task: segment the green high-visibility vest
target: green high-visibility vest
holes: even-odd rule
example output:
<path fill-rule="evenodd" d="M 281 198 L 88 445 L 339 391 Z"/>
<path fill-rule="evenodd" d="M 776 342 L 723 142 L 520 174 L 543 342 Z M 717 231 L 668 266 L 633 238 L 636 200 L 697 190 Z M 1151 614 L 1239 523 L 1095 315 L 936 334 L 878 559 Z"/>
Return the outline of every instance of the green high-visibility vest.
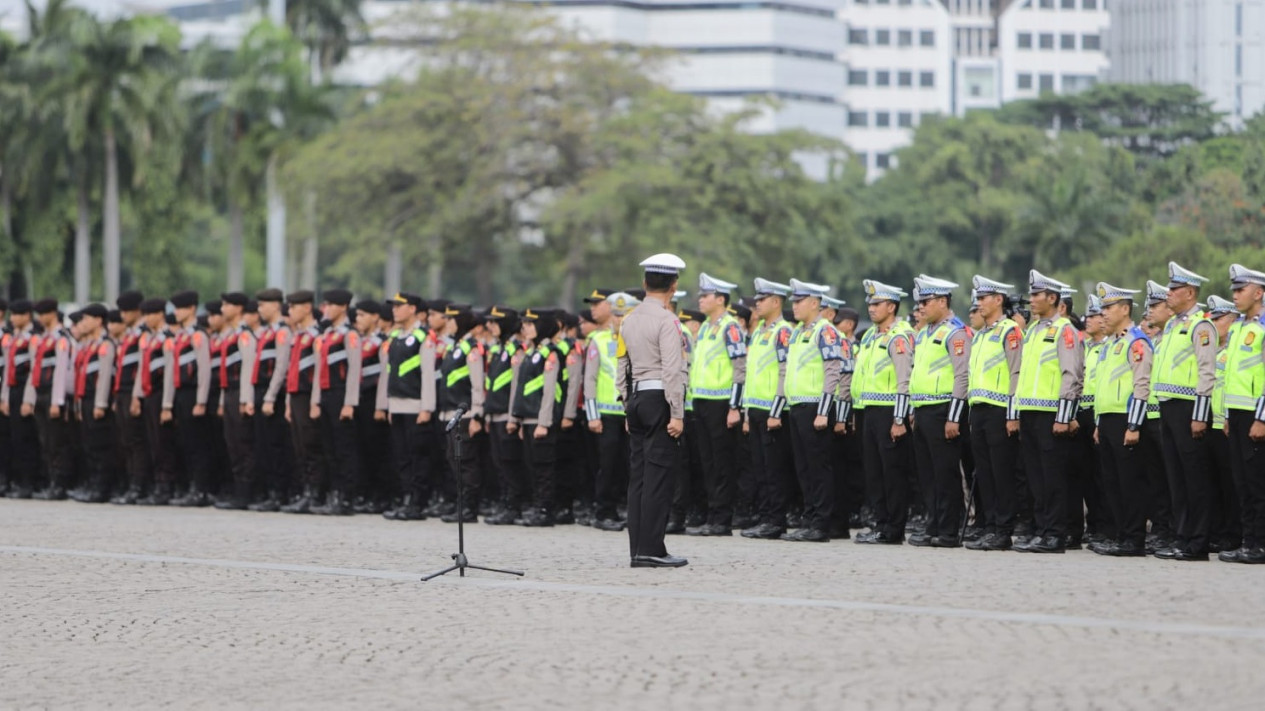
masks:
<path fill-rule="evenodd" d="M 733 378 L 733 366 L 726 344 L 726 331 L 730 328 L 739 329 L 737 319 L 730 315 L 726 314 L 714 323 L 709 321 L 702 325 L 694 349 L 694 357 L 690 367 L 690 384 L 694 399 L 715 400 L 728 400 L 732 394 Z"/>
<path fill-rule="evenodd" d="M 983 330 L 975 335 L 971 349 L 968 400 L 969 404 L 985 403 L 1004 408 L 1008 406 L 1011 381 L 1011 373 L 1006 354 L 1008 344 L 1007 340 L 1018 327 L 1012 319 L 1001 318 L 991 327 Z"/>
<path fill-rule="evenodd" d="M 764 320 L 759 321 L 752 335 L 747 356 L 747 373 L 743 396 L 743 407 L 770 411 L 776 398 L 780 364 L 778 357 L 779 336 L 784 330 L 787 335 L 787 343 L 781 345 L 786 348 L 789 344 L 790 324 L 780 317 L 773 324 L 766 324 Z"/>
<path fill-rule="evenodd" d="M 864 377 L 864 388 L 861 392 L 861 399 L 868 405 L 889 406 L 896 405 L 897 377 L 889 351 L 890 342 L 897 336 L 908 337 L 914 332 L 912 328 L 905 320 L 899 319 L 886 333 L 878 334 L 870 342 Z M 878 331 L 876 326 L 871 332 Z"/>
<path fill-rule="evenodd" d="M 1152 388 L 1159 398 L 1168 399 L 1195 400 L 1198 381 L 1198 367 L 1193 339 L 1193 332 L 1196 325 L 1202 322 L 1210 322 L 1200 311 L 1177 327 L 1177 318 L 1170 319 L 1164 329 L 1156 353 L 1152 377 Z"/>
<path fill-rule="evenodd" d="M 598 411 L 603 415 L 624 416 L 626 412 L 619 401 L 616 381 L 617 353 L 618 341 L 613 331 L 604 329 L 591 333 L 588 346 L 597 352 L 598 368 L 596 383 L 596 391 L 593 395 Z"/>
<path fill-rule="evenodd" d="M 1079 405 L 1081 410 L 1094 409 L 1095 401 L 1097 385 L 1097 369 L 1101 351 L 1107 341 L 1094 342 L 1087 339 L 1084 344 L 1085 352 L 1085 372 L 1081 397 Z"/>
<path fill-rule="evenodd" d="M 1133 382 L 1130 356 L 1136 342 L 1144 342 L 1147 349 L 1153 349 L 1150 340 L 1140 328 L 1134 326 L 1128 331 L 1103 344 L 1099 350 L 1095 359 L 1095 411 L 1096 415 L 1111 414 L 1127 414 L 1133 393 Z"/>
<path fill-rule="evenodd" d="M 864 395 L 866 391 L 867 374 L 871 371 L 870 362 L 875 351 L 874 344 L 879 338 L 878 329 L 874 327 L 867 330 L 856 346 L 856 362 L 851 384 L 851 392 L 854 410 L 864 409 L 865 405 Z"/>
<path fill-rule="evenodd" d="M 792 334 L 787 357 L 787 367 L 784 388 L 787 400 L 791 405 L 812 402 L 819 402 L 823 394 L 825 379 L 825 363 L 819 345 L 821 335 L 827 328 L 834 332 L 834 327 L 827 319 L 818 318 L 811 328 L 806 328 L 801 324 Z M 839 335 L 835 330 L 836 343 Z"/>
<path fill-rule="evenodd" d="M 1212 398 L 1212 428 L 1220 430 L 1224 429 L 1227 416 L 1225 405 L 1225 391 L 1226 369 L 1229 353 L 1228 348 L 1221 348 L 1218 353 L 1216 361 L 1216 378 Z"/>
<path fill-rule="evenodd" d="M 1265 339 L 1265 326 L 1260 319 L 1249 319 L 1241 317 L 1231 328 L 1228 335 L 1227 358 L 1225 373 L 1225 409 L 1255 411 L 1257 402 L 1265 389 L 1265 365 L 1262 360 L 1262 343 Z"/>
<path fill-rule="evenodd" d="M 1063 336 L 1065 328 L 1071 328 L 1070 320 L 1061 317 L 1054 320 L 1050 326 L 1041 327 L 1038 321 L 1030 325 L 1026 334 L 1021 357 L 1021 370 L 1016 396 L 1016 407 L 1022 411 L 1040 411 L 1057 412 L 1062 375 L 1058 359 L 1058 340 Z"/>
<path fill-rule="evenodd" d="M 962 322 L 955 317 L 946 320 L 931 331 L 924 329 L 920 332 L 915 343 L 913 369 L 911 373 L 909 387 L 911 399 L 915 408 L 928 405 L 947 403 L 951 398 L 954 385 L 954 376 L 947 338 L 952 332 L 963 327 Z"/>

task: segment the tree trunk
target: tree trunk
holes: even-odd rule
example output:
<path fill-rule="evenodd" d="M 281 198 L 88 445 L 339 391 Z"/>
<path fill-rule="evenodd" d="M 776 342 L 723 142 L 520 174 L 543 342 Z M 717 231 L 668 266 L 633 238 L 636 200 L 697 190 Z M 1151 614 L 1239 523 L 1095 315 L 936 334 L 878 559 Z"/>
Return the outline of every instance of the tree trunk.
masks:
<path fill-rule="evenodd" d="M 244 287 L 244 238 L 243 211 L 239 201 L 230 195 L 229 200 L 230 230 L 230 239 L 227 270 L 227 287 L 229 291 L 242 291 Z"/>
<path fill-rule="evenodd" d="M 16 246 L 12 232 L 11 190 L 9 182 L 2 166 L 0 166 L 0 233 L 12 248 L 11 253 L 16 254 Z M 11 296 L 10 289 L 11 285 L 10 278 L 16 276 L 15 265 L 10 266 L 7 272 L 3 274 L 3 287 L 1 293 Z"/>
<path fill-rule="evenodd" d="M 74 298 L 77 304 L 82 305 L 88 303 L 90 287 L 90 210 L 87 179 L 85 173 L 79 172 L 76 193 L 77 210 L 75 231 Z"/>
<path fill-rule="evenodd" d="M 279 186 L 279 158 L 275 153 L 268 158 L 265 177 L 266 183 L 267 221 L 266 238 L 266 269 L 268 286 L 287 291 L 286 224 L 286 209 L 284 199 Z"/>
<path fill-rule="evenodd" d="M 383 285 L 385 294 L 394 295 L 401 290 L 402 275 L 401 252 L 399 244 L 393 242 L 388 246 L 384 268 Z"/>
<path fill-rule="evenodd" d="M 309 230 L 309 234 L 304 243 L 303 255 L 299 279 L 299 284 L 302 289 L 316 290 L 318 257 L 318 238 L 315 220 L 315 193 L 309 190 L 305 196 L 304 210 L 305 217 Z"/>
<path fill-rule="evenodd" d="M 438 298 L 442 296 L 442 268 L 443 264 L 442 243 L 442 237 L 438 234 L 432 234 L 429 242 L 427 274 L 427 291 L 426 298 Z"/>
<path fill-rule="evenodd" d="M 579 274 L 583 266 L 584 249 L 586 242 L 584 238 L 576 236 L 569 247 L 566 262 L 566 270 L 558 303 L 568 308 L 573 308 Z"/>
<path fill-rule="evenodd" d="M 120 284 L 120 264 L 121 236 L 119 196 L 117 148 L 115 135 L 112 128 L 106 128 L 104 137 L 105 143 L 105 178 L 103 252 L 105 299 L 108 303 L 113 303 L 118 296 Z"/>

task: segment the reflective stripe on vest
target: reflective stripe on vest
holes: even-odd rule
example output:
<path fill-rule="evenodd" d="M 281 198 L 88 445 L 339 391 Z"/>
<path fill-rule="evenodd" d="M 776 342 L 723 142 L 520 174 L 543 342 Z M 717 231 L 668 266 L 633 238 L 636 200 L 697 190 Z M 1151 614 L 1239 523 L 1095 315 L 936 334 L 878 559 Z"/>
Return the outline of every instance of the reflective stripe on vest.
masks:
<path fill-rule="evenodd" d="M 693 396 L 700 399 L 726 399 L 730 398 L 733 382 L 733 366 L 726 345 L 725 333 L 732 326 L 738 328 L 738 322 L 733 316 L 726 314 L 715 323 L 707 322 L 702 325 L 694 349 L 694 357 L 690 369 L 690 383 Z"/>
<path fill-rule="evenodd" d="M 896 403 L 897 379 L 893 363 L 888 351 L 891 341 L 898 335 L 908 337 L 913 333 L 912 327 L 901 318 L 885 333 L 878 334 L 870 345 L 871 352 L 867 358 L 867 372 L 865 376 L 865 389 L 860 394 L 862 401 L 867 404 L 888 405 Z"/>
<path fill-rule="evenodd" d="M 777 356 L 778 342 L 778 335 L 784 328 L 789 330 L 790 326 L 784 319 L 778 318 L 773 324 L 767 324 L 762 320 L 758 323 L 752 335 L 748 348 L 746 381 L 743 392 L 743 403 L 745 407 L 770 411 L 776 398 L 780 366 Z"/>
<path fill-rule="evenodd" d="M 1240 318 L 1230 329 L 1228 337 L 1224 395 L 1226 409 L 1255 411 L 1257 402 L 1265 389 L 1265 364 L 1262 360 L 1262 343 L 1265 339 L 1265 327 L 1259 319 Z"/>
<path fill-rule="evenodd" d="M 959 320 L 952 318 L 941 323 L 934 332 L 923 331 L 915 343 L 913 368 L 911 374 L 909 387 L 911 399 L 915 407 L 949 402 L 954 386 L 954 377 L 951 357 L 947 341 L 950 334 L 963 326 Z"/>
<path fill-rule="evenodd" d="M 969 381 L 968 400 L 969 404 L 985 403 L 1003 407 L 1008 406 L 1011 381 L 1011 373 L 1009 363 L 1006 357 L 1006 339 L 1018 325 L 1012 320 L 1007 318 L 1003 318 L 991 327 L 976 334 L 973 340 L 969 368 Z"/>
<path fill-rule="evenodd" d="M 1193 339 L 1195 326 L 1209 320 L 1197 311 L 1186 321 L 1182 322 L 1180 329 L 1175 327 L 1176 318 L 1172 319 L 1166 324 L 1157 349 L 1152 374 L 1152 388 L 1162 399 L 1172 399 L 1195 400 L 1198 381 L 1198 366 Z"/>
<path fill-rule="evenodd" d="M 1058 341 L 1064 334 L 1064 329 L 1070 328 L 1070 320 L 1060 317 L 1047 326 L 1041 326 L 1039 321 L 1030 325 L 1024 341 L 1019 382 L 1016 394 L 1016 404 L 1019 410 L 1057 412 L 1062 375 L 1058 360 Z"/>

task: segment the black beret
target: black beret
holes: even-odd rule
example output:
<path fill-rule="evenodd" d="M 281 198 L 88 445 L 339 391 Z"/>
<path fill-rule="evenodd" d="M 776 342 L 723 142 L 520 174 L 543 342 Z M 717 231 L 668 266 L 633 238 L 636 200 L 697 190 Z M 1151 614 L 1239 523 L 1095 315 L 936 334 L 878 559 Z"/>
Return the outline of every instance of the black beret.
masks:
<path fill-rule="evenodd" d="M 290 293 L 286 298 L 286 303 L 290 305 L 299 304 L 309 304 L 313 302 L 315 297 L 312 291 L 308 290 L 298 290 Z"/>
<path fill-rule="evenodd" d="M 437 299 L 431 299 L 426 301 L 426 308 L 431 311 L 441 312 L 442 313 L 446 312 L 447 308 L 452 302 L 447 299 L 439 298 Z"/>
<path fill-rule="evenodd" d="M 9 302 L 5 299 L 0 296 L 0 311 L 7 311 L 9 307 Z"/>
<path fill-rule="evenodd" d="M 140 311 L 145 314 L 161 313 L 165 311 L 166 305 L 166 301 L 158 298 L 151 298 L 142 301 L 139 306 Z"/>
<path fill-rule="evenodd" d="M 82 319 L 84 315 L 83 310 L 77 310 L 70 313 L 68 318 L 72 324 L 78 324 Z"/>
<path fill-rule="evenodd" d="M 405 302 L 393 302 L 389 301 L 384 303 L 378 315 L 380 319 L 390 322 L 392 322 L 394 318 L 393 307 L 393 303 L 407 303 Z"/>
<path fill-rule="evenodd" d="M 108 315 L 108 311 L 109 311 L 105 305 L 97 303 L 87 304 L 81 311 L 81 314 L 87 316 L 92 316 L 101 319 L 105 319 Z"/>
<path fill-rule="evenodd" d="M 249 299 L 245 293 L 241 292 L 225 292 L 221 294 L 221 303 L 244 307 L 248 303 Z"/>
<path fill-rule="evenodd" d="M 120 309 L 110 309 L 107 315 L 107 323 L 123 323 L 122 315 Z"/>
<path fill-rule="evenodd" d="M 351 303 L 352 295 L 350 291 L 345 289 L 337 288 L 326 290 L 323 294 L 323 300 L 336 305 L 347 306 Z"/>
<path fill-rule="evenodd" d="M 10 312 L 13 314 L 30 314 L 32 311 L 32 305 L 30 301 L 26 299 L 17 299 L 10 306 Z"/>
<path fill-rule="evenodd" d="M 49 299 L 48 298 L 39 300 L 34 303 L 33 309 L 36 314 L 43 314 L 52 313 L 58 311 L 58 303 L 56 299 Z"/>
<path fill-rule="evenodd" d="M 185 308 L 196 307 L 199 301 L 199 296 L 196 291 L 189 290 L 176 293 L 169 299 L 174 308 Z"/>
<path fill-rule="evenodd" d="M 177 321 L 174 313 L 168 312 L 165 315 L 165 320 L 166 324 L 171 325 L 177 325 Z"/>
<path fill-rule="evenodd" d="M 247 313 L 258 314 L 258 301 L 254 299 L 248 299 L 243 309 L 243 313 Z"/>
<path fill-rule="evenodd" d="M 376 315 L 382 312 L 382 304 L 369 300 L 361 300 L 355 304 L 354 310 L 358 312 L 372 313 Z"/>
<path fill-rule="evenodd" d="M 261 302 L 276 302 L 278 303 L 284 301 L 284 293 L 279 289 L 273 288 L 261 289 L 256 294 L 256 301 Z"/>
<path fill-rule="evenodd" d="M 618 292 L 618 289 L 614 289 L 602 287 L 593 289 L 583 300 L 586 303 L 597 303 L 605 300 L 611 295 Z"/>
<path fill-rule="evenodd" d="M 138 291 L 127 291 L 120 294 L 116 300 L 116 304 L 120 311 L 134 311 L 138 309 L 140 304 L 144 299 L 143 294 Z"/>
<path fill-rule="evenodd" d="M 444 314 L 447 316 L 456 316 L 464 312 L 468 312 L 472 311 L 472 307 L 470 304 L 458 303 L 447 303 L 444 307 Z"/>
<path fill-rule="evenodd" d="M 387 299 L 386 302 L 389 305 L 403 305 L 405 304 L 414 306 L 417 310 L 425 310 L 428 304 L 419 296 L 414 294 L 402 292 L 397 292 L 394 296 Z"/>
<path fill-rule="evenodd" d="M 205 309 L 208 314 L 215 315 L 222 315 L 221 300 L 213 300 L 205 303 Z"/>

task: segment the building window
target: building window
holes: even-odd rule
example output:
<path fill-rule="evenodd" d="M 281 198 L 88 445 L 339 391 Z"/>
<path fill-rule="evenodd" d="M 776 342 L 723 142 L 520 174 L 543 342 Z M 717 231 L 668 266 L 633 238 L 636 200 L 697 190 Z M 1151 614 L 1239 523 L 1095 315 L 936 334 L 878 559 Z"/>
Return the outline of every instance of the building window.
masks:
<path fill-rule="evenodd" d="M 1061 0 L 1061 8 L 1064 9 L 1072 10 L 1076 9 L 1076 0 Z"/>
<path fill-rule="evenodd" d="M 1063 75 L 1061 81 L 1061 89 L 1063 93 L 1078 93 L 1092 88 L 1097 83 L 1097 77 L 1093 75 Z"/>
<path fill-rule="evenodd" d="M 849 112 L 847 121 L 849 126 L 854 127 L 868 127 L 868 114 L 865 112 Z"/>
<path fill-rule="evenodd" d="M 911 128 L 913 125 L 913 114 L 910 112 L 899 112 L 897 116 L 897 125 L 902 128 Z"/>
<path fill-rule="evenodd" d="M 1235 23 L 1236 37 L 1242 37 L 1243 13 L 1243 5 L 1241 2 L 1236 4 L 1235 11 Z"/>
<path fill-rule="evenodd" d="M 1237 78 L 1241 78 L 1243 74 L 1243 49 L 1241 44 L 1236 44 L 1235 49 L 1235 75 Z"/>
<path fill-rule="evenodd" d="M 903 6 L 911 6 L 912 4 L 912 0 L 898 0 L 898 5 Z"/>
<path fill-rule="evenodd" d="M 875 127 L 884 128 L 890 127 L 891 124 L 890 119 L 890 113 L 885 111 L 879 111 L 875 113 Z"/>
<path fill-rule="evenodd" d="M 1054 89 L 1054 74 L 1041 74 L 1039 77 L 1039 92 L 1052 92 Z"/>
<path fill-rule="evenodd" d="M 1017 34 L 1017 47 L 1020 49 L 1031 49 L 1033 45 L 1032 42 L 1032 33 L 1022 32 Z"/>
<path fill-rule="evenodd" d="M 1039 35 L 1039 48 L 1043 50 L 1050 50 L 1054 49 L 1054 35 L 1051 33 L 1043 33 Z"/>
<path fill-rule="evenodd" d="M 935 34 L 933 30 L 921 30 L 919 36 L 920 38 L 919 42 L 922 47 L 935 47 Z"/>
<path fill-rule="evenodd" d="M 875 73 L 875 85 L 881 87 L 887 87 L 891 85 L 890 75 L 890 71 L 886 70 L 877 70 Z"/>
<path fill-rule="evenodd" d="M 1101 36 L 1097 34 L 1084 34 L 1082 37 L 1082 49 L 1097 51 L 1101 50 Z"/>
<path fill-rule="evenodd" d="M 853 86 L 868 86 L 868 70 L 849 70 L 848 75 L 848 85 Z"/>
<path fill-rule="evenodd" d="M 1084 10 L 1098 10 L 1098 0 L 1083 0 L 1082 6 Z"/>
<path fill-rule="evenodd" d="M 889 46 L 891 42 L 890 30 L 884 29 L 880 29 L 875 31 L 875 45 L 880 46 Z"/>
<path fill-rule="evenodd" d="M 911 30 L 899 30 L 897 34 L 897 43 L 899 47 L 911 47 L 913 43 L 913 34 Z"/>
<path fill-rule="evenodd" d="M 1017 88 L 1021 90 L 1031 90 L 1033 85 L 1033 78 L 1031 73 L 1019 73 L 1017 76 Z"/>
<path fill-rule="evenodd" d="M 935 75 L 933 71 L 921 71 L 919 77 L 919 83 L 920 87 L 929 88 L 933 88 L 935 85 Z"/>
<path fill-rule="evenodd" d="M 868 45 L 868 30 L 864 29 L 850 29 L 848 36 L 849 44 L 854 45 Z"/>
<path fill-rule="evenodd" d="M 912 87 L 913 83 L 913 75 L 911 71 L 900 71 L 898 74 L 898 86 L 903 87 Z"/>
<path fill-rule="evenodd" d="M 875 164 L 877 169 L 888 169 L 890 166 L 890 154 L 886 153 L 877 153 L 875 157 Z"/>
<path fill-rule="evenodd" d="M 1075 50 L 1076 46 L 1076 35 L 1068 33 L 1060 35 L 1060 49 L 1065 50 Z"/>
<path fill-rule="evenodd" d="M 1039 0 L 1039 7 L 1043 9 L 1053 9 L 1054 5 L 1054 0 Z"/>

